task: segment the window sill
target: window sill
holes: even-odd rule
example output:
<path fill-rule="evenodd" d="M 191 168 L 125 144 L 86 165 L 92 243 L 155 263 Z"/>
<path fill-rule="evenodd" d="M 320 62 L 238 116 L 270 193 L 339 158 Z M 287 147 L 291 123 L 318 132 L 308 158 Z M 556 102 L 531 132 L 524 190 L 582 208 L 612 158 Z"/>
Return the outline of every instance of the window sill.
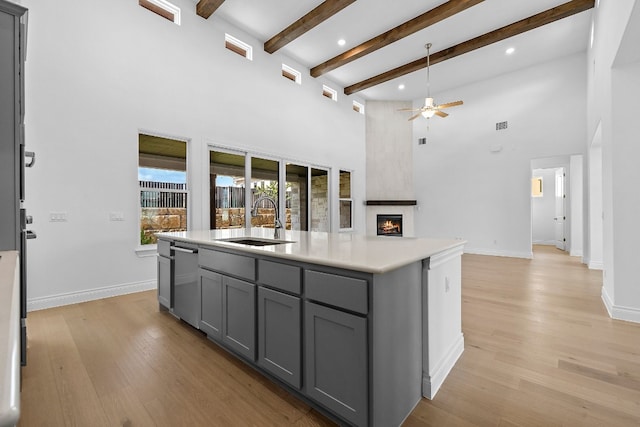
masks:
<path fill-rule="evenodd" d="M 150 245 L 139 246 L 135 249 L 136 255 L 139 257 L 149 257 L 156 256 L 157 254 L 157 244 L 148 244 Z"/>

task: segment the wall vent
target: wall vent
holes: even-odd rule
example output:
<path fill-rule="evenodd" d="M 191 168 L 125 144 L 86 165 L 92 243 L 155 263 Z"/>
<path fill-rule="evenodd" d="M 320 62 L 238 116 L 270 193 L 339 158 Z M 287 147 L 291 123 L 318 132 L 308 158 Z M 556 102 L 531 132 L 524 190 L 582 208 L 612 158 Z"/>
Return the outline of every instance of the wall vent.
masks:
<path fill-rule="evenodd" d="M 504 122 L 500 122 L 496 123 L 496 131 L 503 130 L 507 129 L 508 125 L 508 122 L 506 121 L 502 121 Z"/>
<path fill-rule="evenodd" d="M 418 145 L 425 145 L 426 143 L 426 137 L 423 137 L 418 139 Z"/>

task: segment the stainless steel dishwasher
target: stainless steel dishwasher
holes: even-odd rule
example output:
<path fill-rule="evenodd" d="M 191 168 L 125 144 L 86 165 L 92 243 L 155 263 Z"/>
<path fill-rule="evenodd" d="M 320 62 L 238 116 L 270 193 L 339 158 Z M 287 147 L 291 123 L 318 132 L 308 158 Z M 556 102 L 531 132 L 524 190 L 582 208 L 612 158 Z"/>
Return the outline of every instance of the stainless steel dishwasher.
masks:
<path fill-rule="evenodd" d="M 174 304 L 173 313 L 184 321 L 197 328 L 199 327 L 200 309 L 200 295 L 198 275 L 198 248 L 194 245 L 185 244 L 171 246 L 171 250 L 174 257 Z"/>

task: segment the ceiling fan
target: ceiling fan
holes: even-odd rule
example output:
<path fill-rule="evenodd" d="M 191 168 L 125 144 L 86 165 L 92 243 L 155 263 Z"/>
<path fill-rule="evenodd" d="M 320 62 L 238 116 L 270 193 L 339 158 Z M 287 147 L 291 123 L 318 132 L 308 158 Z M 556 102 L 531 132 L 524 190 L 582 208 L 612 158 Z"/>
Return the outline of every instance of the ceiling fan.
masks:
<path fill-rule="evenodd" d="M 419 112 L 408 119 L 410 121 L 415 119 L 420 116 L 422 116 L 428 119 L 436 115 L 443 118 L 447 117 L 449 115 L 441 110 L 447 108 L 462 105 L 464 101 L 456 101 L 438 105 L 434 105 L 434 100 L 430 95 L 430 82 L 429 78 L 430 62 L 430 49 L 433 44 L 429 43 L 424 46 L 427 50 L 427 99 L 426 97 L 424 106 L 418 109 L 411 109 L 407 108 L 397 110 L 400 111 L 410 111 L 415 112 L 415 111 Z"/>

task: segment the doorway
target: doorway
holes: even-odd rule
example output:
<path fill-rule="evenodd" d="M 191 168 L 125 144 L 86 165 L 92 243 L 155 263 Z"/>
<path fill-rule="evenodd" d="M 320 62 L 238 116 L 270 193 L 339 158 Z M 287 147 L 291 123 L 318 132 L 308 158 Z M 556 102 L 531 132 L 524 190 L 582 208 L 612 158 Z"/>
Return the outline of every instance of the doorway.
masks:
<path fill-rule="evenodd" d="M 565 211 L 565 179 L 565 167 L 554 168 L 534 169 L 532 175 L 532 243 L 535 245 L 545 245 L 554 246 L 559 249 L 564 251 L 566 248 L 565 225 L 566 214 Z"/>
<path fill-rule="evenodd" d="M 572 256 L 583 256 L 584 214 L 584 180 L 583 155 L 579 154 L 535 159 L 531 160 L 531 244 L 553 246 L 568 253 Z M 541 194 L 535 194 L 536 184 Z"/>

